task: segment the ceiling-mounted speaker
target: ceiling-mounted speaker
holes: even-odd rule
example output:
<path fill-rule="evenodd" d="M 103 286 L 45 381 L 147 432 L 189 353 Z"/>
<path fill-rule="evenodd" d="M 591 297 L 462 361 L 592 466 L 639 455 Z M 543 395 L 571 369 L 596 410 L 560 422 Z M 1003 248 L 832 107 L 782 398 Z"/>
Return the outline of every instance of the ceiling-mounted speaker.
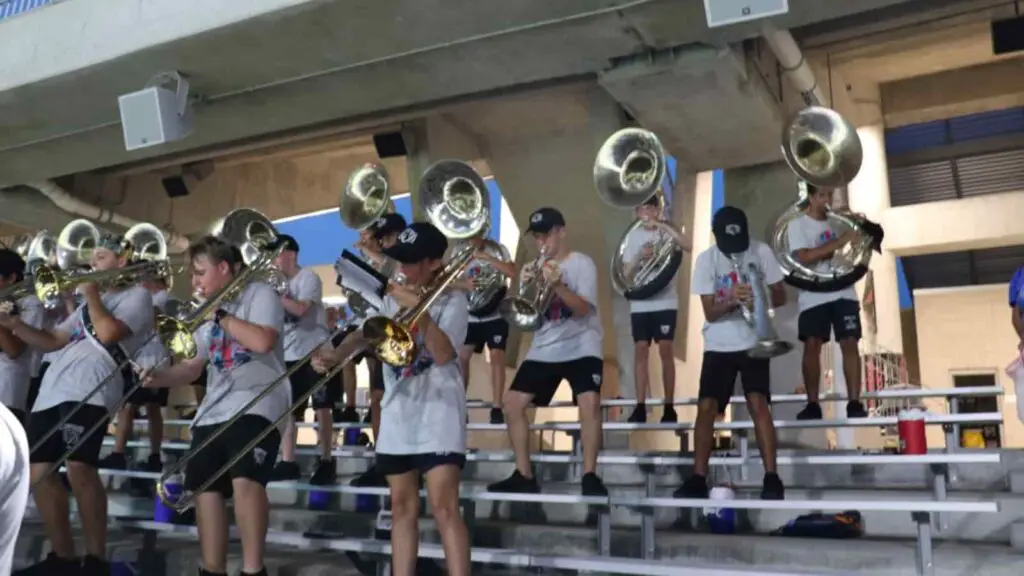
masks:
<path fill-rule="evenodd" d="M 1014 18 L 996 21 L 991 22 L 991 33 L 993 48 L 993 53 L 997 55 L 1011 53 L 1020 51 L 1024 51 L 1024 17 L 1019 16 Z"/>
<path fill-rule="evenodd" d="M 189 189 L 183 176 L 170 176 L 162 179 L 161 182 L 166 193 L 169 198 L 177 198 L 189 195 Z"/>
<path fill-rule="evenodd" d="M 126 151 L 130 151 L 157 146 L 181 140 L 193 131 L 193 114 L 188 100 L 189 84 L 177 71 L 156 76 L 145 89 L 119 96 L 118 103 Z M 174 90 L 165 86 L 171 82 L 175 83 Z"/>
<path fill-rule="evenodd" d="M 398 157 L 403 157 L 408 155 L 408 150 L 401 132 L 395 131 L 386 133 L 374 134 L 373 141 L 379 158 L 384 159 Z"/>
<path fill-rule="evenodd" d="M 704 0 L 706 18 L 709 28 L 724 26 L 787 14 L 789 10 L 788 0 Z"/>

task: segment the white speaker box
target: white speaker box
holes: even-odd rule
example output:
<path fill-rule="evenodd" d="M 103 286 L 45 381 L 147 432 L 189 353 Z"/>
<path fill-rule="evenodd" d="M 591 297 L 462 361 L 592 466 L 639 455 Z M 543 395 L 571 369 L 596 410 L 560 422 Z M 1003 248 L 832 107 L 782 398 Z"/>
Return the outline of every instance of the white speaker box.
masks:
<path fill-rule="evenodd" d="M 788 0 L 704 0 L 705 9 L 708 26 L 712 28 L 776 16 L 788 13 Z"/>
<path fill-rule="evenodd" d="M 184 97 L 180 90 L 176 92 L 159 86 L 151 86 L 137 92 L 121 95 L 118 100 L 126 150 L 131 151 L 160 145 L 183 139 L 192 132 L 193 126 L 191 110 L 187 103 L 187 87 Z"/>

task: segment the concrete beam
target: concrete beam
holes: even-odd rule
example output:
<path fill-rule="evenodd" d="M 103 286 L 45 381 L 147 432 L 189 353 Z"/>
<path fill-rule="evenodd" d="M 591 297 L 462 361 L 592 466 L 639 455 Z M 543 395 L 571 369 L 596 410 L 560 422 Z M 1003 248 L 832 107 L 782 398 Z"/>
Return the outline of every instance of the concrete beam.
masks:
<path fill-rule="evenodd" d="M 1001 247 L 1024 244 L 1024 230 L 1020 226 L 1019 215 L 1024 213 L 1024 190 L 1006 193 L 888 208 L 883 214 L 881 221 L 886 233 L 883 248 L 897 257 Z"/>
<path fill-rule="evenodd" d="M 1018 56 L 1014 59 L 1006 59 L 956 70 L 936 73 L 883 84 L 881 90 L 882 99 L 885 104 L 885 122 L 888 127 L 892 127 L 926 122 L 993 110 L 1010 108 L 1024 105 L 1024 58 Z"/>

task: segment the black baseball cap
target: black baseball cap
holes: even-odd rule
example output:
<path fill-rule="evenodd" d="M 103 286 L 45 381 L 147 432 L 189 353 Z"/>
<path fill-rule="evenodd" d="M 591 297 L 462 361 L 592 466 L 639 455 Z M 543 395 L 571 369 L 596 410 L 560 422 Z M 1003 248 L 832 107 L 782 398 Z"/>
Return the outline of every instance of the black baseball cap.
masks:
<path fill-rule="evenodd" d="M 380 239 L 389 235 L 400 232 L 406 229 L 408 225 L 405 219 L 402 215 L 395 213 L 389 213 L 380 217 L 371 225 L 370 229 L 375 239 Z"/>
<path fill-rule="evenodd" d="M 296 239 L 292 236 L 283 234 L 277 236 L 277 239 L 275 243 L 275 248 L 282 248 L 286 250 L 298 253 L 299 251 L 299 245 Z"/>
<path fill-rule="evenodd" d="M 712 229 L 718 247 L 724 254 L 732 254 L 741 253 L 747 250 L 750 242 L 747 217 L 743 210 L 733 206 L 724 206 L 713 215 Z"/>
<path fill-rule="evenodd" d="M 443 259 L 448 247 L 448 241 L 444 234 L 432 224 L 425 222 L 414 222 L 399 233 L 396 243 L 389 248 L 384 249 L 384 254 L 402 264 L 412 264 L 428 259 Z"/>
<path fill-rule="evenodd" d="M 562 213 L 557 209 L 550 207 L 543 207 L 533 212 L 530 217 L 527 232 L 546 233 L 550 232 L 554 227 L 559 226 L 564 227 L 566 223 Z"/>
<path fill-rule="evenodd" d="M 16 275 L 17 279 L 23 278 L 25 272 L 26 264 L 20 255 L 12 249 L 0 249 L 0 276 L 5 277 L 12 275 Z"/>

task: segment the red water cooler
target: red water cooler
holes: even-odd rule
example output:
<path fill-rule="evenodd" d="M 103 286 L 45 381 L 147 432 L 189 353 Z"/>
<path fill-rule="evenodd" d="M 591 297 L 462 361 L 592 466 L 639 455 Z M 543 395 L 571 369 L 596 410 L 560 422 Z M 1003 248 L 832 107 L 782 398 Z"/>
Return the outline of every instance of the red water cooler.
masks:
<path fill-rule="evenodd" d="M 927 453 L 927 445 L 925 419 L 925 412 L 918 409 L 909 409 L 900 411 L 897 418 L 901 454 L 922 455 Z"/>

